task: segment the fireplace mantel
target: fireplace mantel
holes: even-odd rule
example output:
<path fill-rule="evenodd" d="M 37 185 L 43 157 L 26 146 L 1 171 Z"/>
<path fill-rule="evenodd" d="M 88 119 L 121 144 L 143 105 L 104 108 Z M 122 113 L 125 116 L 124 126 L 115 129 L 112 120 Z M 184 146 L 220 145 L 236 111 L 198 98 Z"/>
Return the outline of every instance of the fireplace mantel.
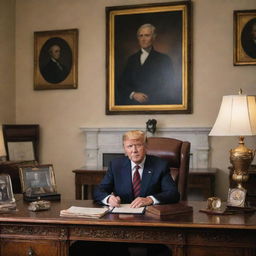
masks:
<path fill-rule="evenodd" d="M 103 158 L 103 153 L 123 153 L 122 142 L 122 136 L 126 131 L 131 130 L 145 130 L 145 128 L 138 127 L 122 128 L 110 127 L 106 128 L 80 127 L 81 131 L 84 132 L 85 138 L 85 166 L 102 166 Z M 177 127 L 175 128 L 158 128 L 155 134 L 147 133 L 147 136 L 166 137 L 174 138 L 185 141 L 189 141 L 191 144 L 191 153 L 190 168 L 207 168 L 209 165 L 209 148 L 208 135 L 211 129 L 207 127 Z"/>

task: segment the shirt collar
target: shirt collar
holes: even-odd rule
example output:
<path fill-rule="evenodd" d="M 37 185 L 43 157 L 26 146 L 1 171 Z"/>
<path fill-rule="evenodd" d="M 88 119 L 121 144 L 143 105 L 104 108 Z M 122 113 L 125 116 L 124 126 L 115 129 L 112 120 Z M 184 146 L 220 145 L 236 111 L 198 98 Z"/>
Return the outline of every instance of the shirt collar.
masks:
<path fill-rule="evenodd" d="M 131 167 L 133 171 L 134 169 L 134 167 L 138 165 L 140 166 L 140 168 L 144 169 L 145 159 L 146 161 L 146 155 L 143 160 L 140 164 L 137 164 L 132 161 L 131 162 Z"/>

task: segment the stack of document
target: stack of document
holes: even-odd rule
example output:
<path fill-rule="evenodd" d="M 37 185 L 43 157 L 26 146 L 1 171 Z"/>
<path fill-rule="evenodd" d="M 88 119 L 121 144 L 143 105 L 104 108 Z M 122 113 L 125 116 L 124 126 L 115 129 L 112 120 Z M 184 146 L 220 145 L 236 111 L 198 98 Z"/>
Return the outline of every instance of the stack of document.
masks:
<path fill-rule="evenodd" d="M 72 217 L 89 218 L 99 218 L 106 214 L 109 210 L 108 208 L 97 208 L 81 207 L 71 206 L 71 207 L 65 210 L 61 210 L 60 212 L 60 216 L 63 217 Z"/>

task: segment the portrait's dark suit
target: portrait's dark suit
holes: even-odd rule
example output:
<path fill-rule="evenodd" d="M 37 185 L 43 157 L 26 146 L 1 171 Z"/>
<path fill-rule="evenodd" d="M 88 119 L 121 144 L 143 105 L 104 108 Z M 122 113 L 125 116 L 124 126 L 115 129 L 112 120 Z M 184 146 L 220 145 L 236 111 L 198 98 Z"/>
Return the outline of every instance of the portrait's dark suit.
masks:
<path fill-rule="evenodd" d="M 152 49 L 149 54 L 143 65 L 142 66 L 140 60 L 141 50 L 128 58 L 127 64 L 122 75 L 117 89 L 116 100 L 118 105 L 128 105 L 141 104 L 129 98 L 130 94 L 135 91 L 143 93 L 147 95 L 149 99 L 149 101 L 142 104 L 157 104 L 155 105 L 164 104 L 170 104 L 177 103 L 177 98 L 175 99 L 173 88 L 174 88 L 174 74 L 171 59 L 166 55 Z"/>
<path fill-rule="evenodd" d="M 48 63 L 46 65 L 42 70 L 41 73 L 45 80 L 51 83 L 57 83 L 61 82 L 67 77 L 68 73 L 67 68 L 59 62 L 54 62 L 51 58 Z"/>
<path fill-rule="evenodd" d="M 242 45 L 244 50 L 248 56 L 252 58 L 256 58 L 256 39 L 254 39 L 250 37 L 250 38 L 247 39 L 242 41 Z"/>
<path fill-rule="evenodd" d="M 179 193 L 176 186 L 169 173 L 169 166 L 168 162 L 160 158 L 153 156 L 146 155 L 146 158 L 143 171 L 141 185 L 141 197 L 153 196 L 161 203 L 174 203 L 179 201 Z M 121 203 L 131 203 L 134 199 L 132 189 L 132 185 L 131 162 L 128 157 L 121 157 L 111 161 L 107 172 L 105 176 L 99 186 L 95 189 L 94 194 L 94 199 L 99 202 L 100 202 L 107 196 L 113 192 L 117 196 L 121 197 Z"/>

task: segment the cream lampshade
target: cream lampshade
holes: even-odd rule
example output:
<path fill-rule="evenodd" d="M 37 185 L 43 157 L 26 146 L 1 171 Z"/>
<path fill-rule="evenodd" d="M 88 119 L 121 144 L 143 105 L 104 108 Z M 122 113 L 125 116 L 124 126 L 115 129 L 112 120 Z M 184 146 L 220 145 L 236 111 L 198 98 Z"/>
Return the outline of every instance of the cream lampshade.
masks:
<path fill-rule="evenodd" d="M 4 142 L 2 128 L 1 124 L 0 127 L 0 161 L 2 157 L 6 156 L 6 152 Z"/>
<path fill-rule="evenodd" d="M 221 106 L 215 123 L 209 135 L 210 136 L 239 136 L 239 144 L 237 148 L 230 150 L 230 161 L 233 166 L 233 173 L 232 178 L 237 184 L 237 188 L 246 191 L 243 187 L 243 183 L 247 181 L 249 176 L 248 171 L 250 165 L 254 157 L 255 151 L 248 148 L 244 145 L 244 136 L 251 136 L 256 135 L 256 100 L 255 96 L 251 96 L 243 95 L 240 90 L 239 95 L 233 95 L 223 96 Z"/>

